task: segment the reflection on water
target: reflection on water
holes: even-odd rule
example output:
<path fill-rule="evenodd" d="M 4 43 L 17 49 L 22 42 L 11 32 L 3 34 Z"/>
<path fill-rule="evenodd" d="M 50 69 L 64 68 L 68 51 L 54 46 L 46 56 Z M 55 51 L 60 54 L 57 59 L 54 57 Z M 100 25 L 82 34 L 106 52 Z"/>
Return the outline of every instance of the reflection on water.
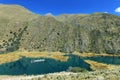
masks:
<path fill-rule="evenodd" d="M 31 60 L 31 63 L 43 62 L 45 62 L 45 59 L 38 59 L 34 60 Z"/>

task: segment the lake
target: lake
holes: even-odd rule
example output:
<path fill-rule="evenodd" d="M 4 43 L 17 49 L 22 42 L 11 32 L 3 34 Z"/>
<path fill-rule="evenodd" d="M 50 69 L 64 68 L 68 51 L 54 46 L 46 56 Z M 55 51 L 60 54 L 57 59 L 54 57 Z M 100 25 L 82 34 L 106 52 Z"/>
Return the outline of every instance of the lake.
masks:
<path fill-rule="evenodd" d="M 83 61 L 86 60 L 91 60 L 104 63 L 111 64 L 120 65 L 120 57 L 105 57 L 101 56 L 97 57 L 90 57 L 82 58 L 84 57 L 79 57 L 75 55 L 69 54 L 71 55 L 66 55 L 64 56 L 69 56 L 69 59 L 65 62 L 59 61 L 54 59 L 46 58 L 29 58 L 23 57 L 20 59 L 16 61 L 8 63 L 1 64 L 0 67 L 0 75 L 23 75 L 25 74 L 30 75 L 34 74 L 32 75 L 43 74 L 57 72 L 65 71 L 70 67 L 80 67 L 85 69 L 89 71 L 91 71 L 90 66 L 90 65 Z"/>

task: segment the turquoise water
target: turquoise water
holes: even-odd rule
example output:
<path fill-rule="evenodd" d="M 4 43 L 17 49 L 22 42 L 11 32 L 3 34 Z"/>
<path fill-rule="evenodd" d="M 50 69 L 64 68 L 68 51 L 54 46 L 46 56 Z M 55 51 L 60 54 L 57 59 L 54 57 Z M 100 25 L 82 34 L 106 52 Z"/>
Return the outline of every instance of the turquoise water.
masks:
<path fill-rule="evenodd" d="M 2 64 L 0 66 L 0 75 L 21 75 L 25 74 L 30 75 L 35 74 L 33 75 L 39 74 L 43 74 L 57 72 L 65 71 L 70 67 L 80 67 L 86 69 L 90 71 L 91 69 L 90 70 L 90 65 L 83 61 L 86 60 L 91 60 L 103 63 L 109 64 L 120 65 L 120 57 L 105 57 L 101 56 L 97 57 L 88 57 L 84 58 L 73 55 L 67 55 L 65 56 L 69 56 L 69 58 L 66 62 L 62 62 L 57 60 L 46 58 L 30 58 L 22 57 L 21 59 L 14 62 Z"/>
<path fill-rule="evenodd" d="M 21 59 L 17 61 L 9 63 L 7 63 L 0 65 L 0 74 L 3 75 L 21 75 L 25 74 L 30 75 L 35 74 L 33 75 L 38 74 L 52 73 L 55 72 L 66 71 L 70 66 L 73 67 L 79 67 L 84 68 L 88 70 L 91 70 L 88 64 L 84 62 L 84 60 L 79 57 L 73 55 L 69 55 L 70 58 L 69 58 L 67 62 L 63 62 L 52 59 L 46 58 L 28 58 L 24 57 Z"/>
<path fill-rule="evenodd" d="M 83 59 L 91 60 L 103 63 L 107 64 L 120 65 L 120 57 L 118 56 L 119 57 L 112 56 L 114 57 L 110 56 L 98 56 L 94 57 L 87 57 Z"/>

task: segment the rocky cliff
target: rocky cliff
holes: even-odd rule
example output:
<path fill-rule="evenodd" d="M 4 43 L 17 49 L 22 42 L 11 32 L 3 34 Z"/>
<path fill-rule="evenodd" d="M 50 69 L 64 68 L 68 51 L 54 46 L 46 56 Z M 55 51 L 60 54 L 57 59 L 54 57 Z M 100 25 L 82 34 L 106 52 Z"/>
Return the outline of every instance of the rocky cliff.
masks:
<path fill-rule="evenodd" d="M 70 53 L 75 51 L 79 52 L 83 52 L 106 53 L 120 53 L 120 17 L 115 15 L 104 13 L 96 13 L 87 15 L 83 14 L 77 14 L 67 15 L 67 14 L 56 16 L 48 16 L 50 15 L 44 16 L 36 15 L 22 7 L 17 5 L 0 5 L 0 53 L 3 53 L 10 52 L 18 50 L 29 51 L 53 51 L 51 52 L 57 51 L 62 52 L 66 52 Z"/>

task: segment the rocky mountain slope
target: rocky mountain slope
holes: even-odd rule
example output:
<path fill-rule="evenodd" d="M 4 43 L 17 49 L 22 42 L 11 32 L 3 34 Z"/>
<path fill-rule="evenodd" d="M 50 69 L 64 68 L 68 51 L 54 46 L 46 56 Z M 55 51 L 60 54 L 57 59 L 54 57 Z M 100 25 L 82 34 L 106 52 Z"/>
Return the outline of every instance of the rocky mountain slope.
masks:
<path fill-rule="evenodd" d="M 25 51 L 49 51 L 53 52 L 55 51 L 62 52 L 66 52 L 70 53 L 75 51 L 79 52 L 83 52 L 106 53 L 120 53 L 120 17 L 115 15 L 103 13 L 96 13 L 88 15 L 81 14 L 73 15 L 75 14 L 69 15 L 65 15 L 67 14 L 56 16 L 42 16 L 34 14 L 31 12 L 20 6 L 16 5 L 0 5 L 0 53 L 5 53 L 14 51 L 18 50 Z"/>

